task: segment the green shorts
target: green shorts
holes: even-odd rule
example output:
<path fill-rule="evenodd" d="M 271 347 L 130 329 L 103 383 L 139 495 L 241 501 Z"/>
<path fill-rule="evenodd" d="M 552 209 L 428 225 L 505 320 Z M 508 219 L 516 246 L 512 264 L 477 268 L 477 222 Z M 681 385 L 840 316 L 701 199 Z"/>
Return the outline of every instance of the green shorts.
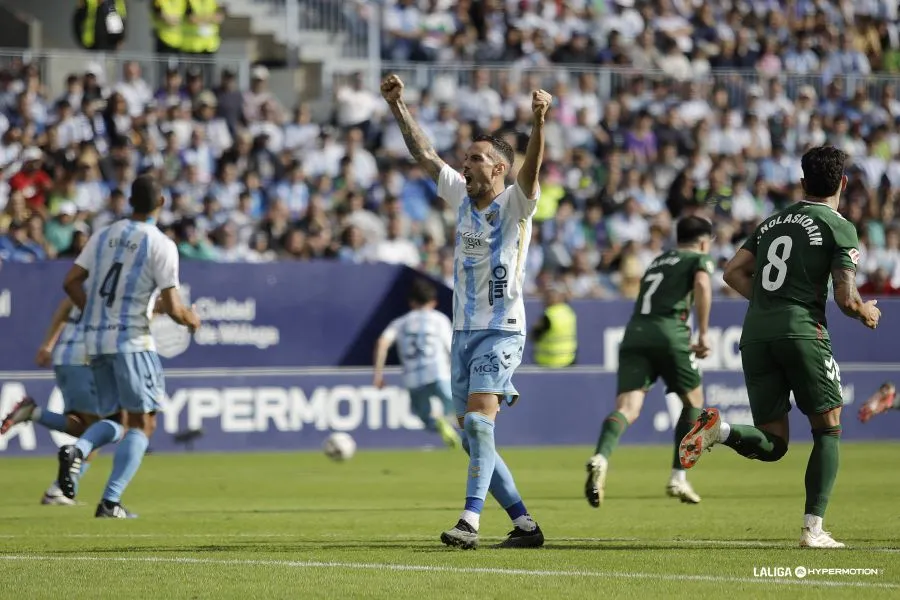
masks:
<path fill-rule="evenodd" d="M 821 414 L 843 405 L 839 366 L 833 357 L 830 341 L 826 339 L 784 339 L 773 341 L 748 343 L 740 348 L 746 386 L 754 424 L 761 425 L 779 420 L 791 410 L 789 398 L 792 391 L 798 409 L 805 415 Z"/>
<path fill-rule="evenodd" d="M 660 346 L 629 346 L 619 346 L 619 364 L 617 374 L 617 394 L 638 390 L 648 391 L 658 378 L 662 378 L 666 386 L 667 393 L 685 394 L 701 386 L 701 374 L 695 356 L 687 345 L 670 347 Z"/>

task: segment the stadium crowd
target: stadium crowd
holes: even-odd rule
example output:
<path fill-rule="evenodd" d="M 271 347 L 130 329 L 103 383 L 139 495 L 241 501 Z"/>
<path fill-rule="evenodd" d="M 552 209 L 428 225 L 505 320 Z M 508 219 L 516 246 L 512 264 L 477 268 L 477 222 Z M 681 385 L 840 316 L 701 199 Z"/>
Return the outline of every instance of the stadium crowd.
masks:
<path fill-rule="evenodd" d="M 550 28 L 547 14 L 557 23 L 594 23 L 588 46 L 613 31 L 633 50 L 642 42 L 625 40 L 650 35 L 653 53 L 663 31 L 685 58 L 713 54 L 711 46 L 751 48 L 759 60 L 730 66 L 756 67 L 761 73 L 747 78 L 712 77 L 699 71 L 682 78 L 659 63 L 601 61 L 635 65 L 604 88 L 597 68 L 567 71 L 501 68 L 467 70 L 464 77 L 431 77 L 422 89 L 410 89 L 415 112 L 445 161 L 459 167 L 473 133 L 501 131 L 521 154 L 530 126 L 530 90 L 543 85 L 556 97 L 547 128 L 546 161 L 527 270 L 529 294 L 555 282 L 577 298 L 635 297 L 644 267 L 672 241 L 672 221 L 686 214 L 704 214 L 715 221 L 714 257 L 721 265 L 762 218 L 801 197 L 799 157 L 808 146 L 832 143 L 851 155 L 844 213 L 858 227 L 862 248 L 860 280 L 864 294 L 900 294 L 900 225 L 895 220 L 900 193 L 900 107 L 895 80 L 868 81 L 858 75 L 883 66 L 891 44 L 881 46 L 880 60 L 868 47 L 854 69 L 844 62 L 829 73 L 832 56 L 825 41 L 836 23 L 868 23 L 896 38 L 887 2 L 820 3 L 757 1 L 740 4 L 710 18 L 708 3 L 661 2 L 656 8 L 675 12 L 669 21 L 625 0 L 605 6 L 622 24 L 610 30 L 609 19 L 584 20 L 597 2 L 506 2 L 507 8 L 536 31 L 553 34 L 553 57 L 571 51 L 580 27 Z M 322 259 L 403 263 L 452 283 L 453 215 L 447 213 L 432 181 L 410 161 L 400 131 L 361 74 L 335 87 L 332 120 L 314 120 L 310 106 L 283 106 L 268 89 L 268 69 L 254 66 L 249 89 L 239 90 L 235 74 L 226 70 L 212 89 L 206 89 L 199 71 L 171 69 L 158 87 L 143 78 L 139 63 L 127 62 L 120 73 L 105 73 L 96 63 L 69 77 L 63 95 L 51 98 L 35 65 L 21 65 L 0 72 L 0 261 L 31 261 L 76 256 L 92 231 L 127 214 L 130 183 L 138 173 L 153 169 L 165 184 L 167 207 L 159 226 L 177 242 L 182 258 L 225 262 Z M 813 42 L 818 80 L 771 77 L 765 54 L 774 52 L 785 70 L 793 70 L 792 51 Z M 852 55 L 862 35 L 854 25 L 836 39 L 835 53 L 850 39 Z M 835 12 L 824 25 L 807 7 L 831 7 Z M 434 0 L 431 15 L 449 15 L 446 1 Z M 773 16 L 779 6 L 791 9 L 786 23 Z M 506 54 L 489 58 L 515 62 L 523 57 Z M 723 23 L 741 22 L 730 38 Z M 612 40 L 599 53 L 619 53 Z M 511 35 L 507 16 L 502 40 Z M 798 20 L 810 28 L 796 30 Z"/>

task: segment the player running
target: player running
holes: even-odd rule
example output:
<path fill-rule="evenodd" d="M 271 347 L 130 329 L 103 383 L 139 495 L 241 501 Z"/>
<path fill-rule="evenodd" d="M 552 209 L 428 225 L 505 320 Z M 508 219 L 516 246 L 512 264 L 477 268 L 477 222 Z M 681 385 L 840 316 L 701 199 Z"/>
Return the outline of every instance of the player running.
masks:
<path fill-rule="evenodd" d="M 843 313 L 875 330 L 881 315 L 875 301 L 863 302 L 854 283 L 859 254 L 856 228 L 837 212 L 841 194 L 848 182 L 843 170 L 847 154 L 833 147 L 816 147 L 802 155 L 804 200 L 792 205 L 762 222 L 726 267 L 725 282 L 750 301 L 744 321 L 740 347 L 746 387 L 755 426 L 724 423 L 716 409 L 706 409 L 680 445 L 681 463 L 691 469 L 705 450 L 720 442 L 746 457 L 772 463 L 783 457 L 788 450 L 790 397 L 792 391 L 798 409 L 809 418 L 814 442 L 805 475 L 806 499 L 800 546 L 812 548 L 843 548 L 844 544 L 836 541 L 823 528 L 823 518 L 838 470 L 842 395 L 839 368 L 832 354 L 825 313 L 829 279 L 833 279 L 834 299 Z"/>
<path fill-rule="evenodd" d="M 149 328 L 151 299 L 158 288 L 160 310 L 194 332 L 201 322 L 192 310 L 184 306 L 179 295 L 179 258 L 175 244 L 156 227 L 155 222 L 164 202 L 159 186 L 152 175 L 141 175 L 133 183 L 131 196 L 132 216 L 109 225 L 93 235 L 65 278 L 64 288 L 74 305 L 82 310 L 86 353 L 90 358 L 98 396 L 99 414 L 105 417 L 88 428 L 75 445 L 62 447 L 59 452 L 59 485 L 66 497 L 74 498 L 81 465 L 92 451 L 121 438 L 113 459 L 113 470 L 94 516 L 106 518 L 129 518 L 134 516 L 121 505 L 121 495 L 138 470 L 156 424 L 157 401 L 164 393 L 164 376 Z M 124 429 L 118 421 L 125 411 Z"/>
<path fill-rule="evenodd" d="M 411 311 L 405 315 L 396 319 L 387 327 L 378 340 L 375 352 L 373 386 L 382 388 L 384 384 L 383 372 L 389 348 L 396 342 L 399 357 L 402 364 L 404 385 L 409 392 L 411 407 L 429 431 L 438 432 L 447 446 L 454 448 L 461 446 L 461 439 L 453 426 L 444 418 L 435 418 L 432 414 L 431 399 L 436 396 L 444 405 L 444 416 L 449 418 L 453 410 L 450 380 L 450 351 L 452 335 L 452 324 L 444 314 L 436 310 L 437 302 L 437 292 L 434 286 L 424 280 L 416 280 L 413 284 L 409 299 Z"/>
<path fill-rule="evenodd" d="M 98 420 L 98 402 L 92 373 L 85 351 L 80 311 L 66 297 L 59 305 L 52 318 L 50 326 L 36 356 L 37 365 L 43 367 L 53 366 L 56 381 L 64 401 L 63 414 L 51 412 L 38 406 L 32 398 L 28 397 L 19 402 L 0 424 L 0 435 L 5 434 L 16 424 L 31 421 L 35 422 L 51 430 L 63 432 L 76 437 L 84 433 L 87 427 Z M 47 505 L 74 505 L 75 501 L 65 496 L 55 480 L 44 493 L 41 503 Z M 79 477 L 83 476 L 89 467 L 90 461 L 96 453 L 90 453 L 82 463 Z"/>
<path fill-rule="evenodd" d="M 506 142 L 491 136 L 478 136 L 468 150 L 461 175 L 443 162 L 411 115 L 402 97 L 404 85 L 398 76 L 390 74 L 382 84 L 381 91 L 399 125 L 408 149 L 416 161 L 438 183 L 438 194 L 457 212 L 451 367 L 451 385 L 456 414 L 463 431 L 463 446 L 470 455 L 465 506 L 456 526 L 440 535 L 443 543 L 467 549 L 477 547 L 480 516 L 488 490 L 512 518 L 514 529 L 500 547 L 535 547 L 543 545 L 543 533 L 527 511 L 507 466 L 496 451 L 494 437 L 495 418 L 504 400 L 511 406 L 519 397 L 511 378 L 521 361 L 525 339 L 525 315 L 522 291 L 526 255 L 531 236 L 532 219 L 540 193 L 538 179 L 544 148 L 544 121 L 552 96 L 541 89 L 532 92 L 533 127 L 525 157 L 516 182 L 507 188 L 505 182 L 514 161 L 514 151 Z"/>
<path fill-rule="evenodd" d="M 679 444 L 700 414 L 703 401 L 701 377 L 696 358 L 705 358 L 709 352 L 707 337 L 712 299 L 711 275 L 715 266 L 708 253 L 712 235 L 712 224 L 704 218 L 689 215 L 678 221 L 676 230 L 677 248 L 662 254 L 651 263 L 643 277 L 633 314 L 627 326 L 619 351 L 616 408 L 604 421 L 594 455 L 588 462 L 585 495 L 591 506 L 598 507 L 603 503 L 609 458 L 623 433 L 638 417 L 648 390 L 661 377 L 667 386 L 667 393 L 676 393 L 684 404 L 676 425 L 672 473 L 666 489 L 668 495 L 687 503 L 700 503 L 700 498 L 686 479 L 679 457 Z M 693 303 L 695 308 L 698 333 L 697 344 L 691 345 L 691 331 L 687 321 Z"/>

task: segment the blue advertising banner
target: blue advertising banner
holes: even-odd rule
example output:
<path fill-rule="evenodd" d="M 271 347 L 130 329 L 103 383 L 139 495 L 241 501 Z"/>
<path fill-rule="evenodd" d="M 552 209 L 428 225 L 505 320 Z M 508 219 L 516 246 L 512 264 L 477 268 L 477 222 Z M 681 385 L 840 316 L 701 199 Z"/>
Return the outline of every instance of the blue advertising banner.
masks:
<path fill-rule="evenodd" d="M 407 311 L 406 291 L 417 274 L 408 268 L 385 265 L 347 265 L 330 262 L 280 263 L 259 265 L 186 262 L 182 263 L 182 294 L 197 307 L 205 326 L 193 336 L 166 317 L 156 317 L 152 327 L 166 368 L 327 367 L 370 365 L 375 340 L 391 320 Z M 63 294 L 61 284 L 69 264 L 58 262 L 27 265 L 9 264 L 0 265 L 0 371 L 33 370 L 33 355 L 44 334 L 48 320 Z M 885 316 L 876 334 L 829 306 L 829 324 L 836 359 L 842 363 L 896 363 L 900 354 L 900 320 L 891 317 L 900 313 L 900 300 L 883 300 L 880 305 Z M 633 308 L 631 301 L 573 301 L 578 318 L 579 364 L 615 368 L 618 342 Z M 704 363 L 705 368 L 740 369 L 738 346 L 746 303 L 739 300 L 716 300 L 710 321 L 714 355 Z M 526 302 L 529 325 L 536 323 L 542 311 L 540 301 Z M 440 285 L 441 310 L 449 314 L 451 302 L 450 290 Z M 525 364 L 533 363 L 530 345 L 526 349 Z"/>
<path fill-rule="evenodd" d="M 151 446 L 156 452 L 184 451 L 185 445 L 175 440 L 179 433 L 203 431 L 192 447 L 198 451 L 317 450 L 330 431 L 347 431 L 357 440 L 360 450 L 441 445 L 437 436 L 426 431 L 411 412 L 407 393 L 400 387 L 397 373 L 390 374 L 388 386 L 381 390 L 371 386 L 371 372 L 358 369 L 235 369 L 227 370 L 171 370 L 167 376 L 168 393 Z M 503 409 L 496 432 L 499 445 L 549 445 L 594 444 L 604 416 L 613 409 L 616 375 L 601 368 L 576 368 L 557 372 L 524 366 L 514 380 L 523 397 L 515 406 Z M 845 402 L 843 440 L 896 440 L 900 434 L 900 410 L 877 417 L 863 426 L 855 417 L 859 407 L 891 373 L 878 370 L 845 369 L 841 372 Z M 670 444 L 681 406 L 676 397 L 664 397 L 660 386 L 651 391 L 642 415 L 622 439 L 625 444 Z M 704 374 L 707 404 L 721 409 L 726 420 L 735 423 L 750 423 L 750 411 L 741 373 L 729 371 L 712 371 Z M 0 413 L 5 413 L 26 394 L 31 395 L 51 410 L 62 410 L 62 398 L 48 372 L 33 372 L 14 379 L 0 374 Z M 0 440 L 0 455 L 49 455 L 70 438 L 30 423 L 17 426 Z M 791 412 L 793 441 L 809 441 L 809 425 L 796 409 Z"/>

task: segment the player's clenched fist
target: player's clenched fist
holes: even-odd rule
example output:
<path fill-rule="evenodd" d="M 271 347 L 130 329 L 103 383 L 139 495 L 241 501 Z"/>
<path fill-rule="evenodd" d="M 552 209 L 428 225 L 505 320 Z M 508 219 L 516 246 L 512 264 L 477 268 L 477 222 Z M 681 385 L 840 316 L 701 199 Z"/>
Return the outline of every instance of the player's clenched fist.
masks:
<path fill-rule="evenodd" d="M 384 79 L 381 85 L 381 92 L 383 97 L 387 102 L 391 103 L 400 101 L 402 98 L 402 93 L 404 85 L 401 79 L 396 74 L 391 74 Z"/>
<path fill-rule="evenodd" d="M 552 95 L 543 89 L 533 91 L 532 102 L 532 109 L 535 116 L 539 118 L 543 119 L 549 109 L 552 102 Z"/>

